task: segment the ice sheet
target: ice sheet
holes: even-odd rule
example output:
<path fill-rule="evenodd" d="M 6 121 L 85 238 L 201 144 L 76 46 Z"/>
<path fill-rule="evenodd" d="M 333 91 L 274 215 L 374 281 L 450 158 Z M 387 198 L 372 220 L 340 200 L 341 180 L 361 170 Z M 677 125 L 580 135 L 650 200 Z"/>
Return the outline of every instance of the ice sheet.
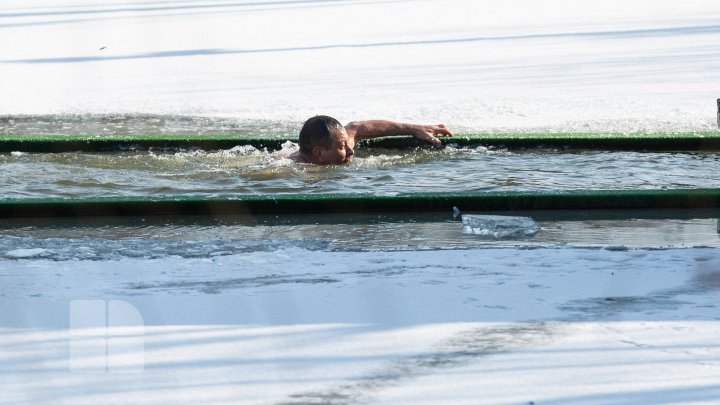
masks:
<path fill-rule="evenodd" d="M 717 249 L 617 250 L 563 248 L 522 250 L 496 249 L 408 252 L 329 252 L 292 248 L 204 258 L 119 259 L 63 261 L 0 259 L 0 276 L 3 280 L 0 343 L 3 403 L 152 403 L 212 401 L 238 403 L 342 403 L 361 401 L 373 403 L 526 403 L 609 403 L 651 402 L 660 399 L 673 403 L 715 401 L 720 353 L 716 340 L 718 328 L 717 294 L 720 259 Z M 112 338 L 129 335 L 142 341 L 142 371 L 134 373 L 70 371 L 68 345 L 83 342 L 67 328 L 72 301 L 121 302 L 136 310 L 142 321 L 135 329 L 109 326 L 101 331 L 99 342 L 113 348 Z"/>
<path fill-rule="evenodd" d="M 496 249 L 413 252 L 329 252 L 294 248 L 199 258 L 164 256 L 158 259 L 49 260 L 39 251 L 17 250 L 0 261 L 0 403 L 351 403 L 523 403 L 588 404 L 717 402 L 719 372 L 717 291 L 718 249 L 624 250 L 576 249 Z M 713 129 L 720 70 L 720 9 L 716 0 L 498 1 L 448 0 L 268 1 L 4 0 L 0 6 L 0 115 L 112 114 L 222 117 L 234 128 L 265 126 L 279 132 L 290 131 L 310 115 L 323 113 L 345 121 L 375 118 L 445 123 L 457 131 L 694 131 Z M 69 372 L 69 308 L 72 300 L 127 302 L 143 316 L 144 371 L 138 374 Z M 109 338 L 125 337 L 128 330 L 100 329 Z"/>
<path fill-rule="evenodd" d="M 121 0 L 97 2 L 34 0 L 4 1 L 1 10 L 0 76 L 3 80 L 2 114 L 93 113 L 143 113 L 221 116 L 254 124 L 259 120 L 296 125 L 311 115 L 322 113 L 335 116 L 344 122 L 357 119 L 384 118 L 432 123 L 442 121 L 458 130 L 656 131 L 709 130 L 715 127 L 715 102 L 720 74 L 720 10 L 714 0 L 665 1 L 528 1 L 419 0 L 411 1 L 196 1 L 128 2 Z"/>

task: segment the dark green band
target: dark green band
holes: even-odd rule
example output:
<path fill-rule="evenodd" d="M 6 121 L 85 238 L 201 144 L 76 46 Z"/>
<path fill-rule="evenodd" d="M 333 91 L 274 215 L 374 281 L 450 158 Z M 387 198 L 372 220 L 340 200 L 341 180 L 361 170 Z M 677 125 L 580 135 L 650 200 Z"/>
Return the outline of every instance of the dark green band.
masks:
<path fill-rule="evenodd" d="M 720 151 L 720 132 L 705 132 L 703 133 L 641 134 L 595 133 L 538 133 L 516 134 L 483 134 L 461 135 L 450 138 L 441 138 L 444 144 L 465 147 L 483 146 L 510 149 L 532 149 L 541 148 L 583 150 L 636 151 Z M 424 143 L 414 138 L 402 137 L 392 137 L 363 141 L 369 146 L 392 148 L 404 148 L 420 146 Z"/>
<path fill-rule="evenodd" d="M 632 134 L 608 133 L 527 133 L 471 134 L 457 135 L 451 138 L 442 138 L 444 145 L 497 147 L 512 149 L 526 149 L 539 148 L 650 151 L 679 151 L 720 150 L 720 132 L 687 132 L 679 133 Z M 197 148 L 205 150 L 229 149 L 239 145 L 250 145 L 260 149 L 278 150 L 285 141 L 297 141 L 296 136 L 278 137 L 264 137 L 238 134 L 188 135 L 167 134 L 165 135 L 8 135 L 0 136 L 0 152 L 10 152 L 15 151 L 45 153 L 82 151 L 91 152 L 100 152 L 157 148 Z M 411 137 L 390 137 L 362 141 L 360 145 L 388 148 L 405 148 L 430 145 Z"/>
<path fill-rule="evenodd" d="M 263 214 L 358 213 L 425 212 L 445 211 L 451 214 L 454 206 L 463 211 L 591 210 L 596 209 L 661 209 L 720 208 L 720 189 L 632 190 L 627 191 L 595 190 L 538 192 L 476 192 L 454 193 L 413 193 L 393 195 L 341 194 L 289 195 L 253 195 L 221 198 L 183 197 L 149 198 L 144 197 L 63 199 L 10 199 L 0 200 L 0 218 L 34 217 L 133 216 L 164 215 L 225 215 L 240 214 L 259 215 Z"/>

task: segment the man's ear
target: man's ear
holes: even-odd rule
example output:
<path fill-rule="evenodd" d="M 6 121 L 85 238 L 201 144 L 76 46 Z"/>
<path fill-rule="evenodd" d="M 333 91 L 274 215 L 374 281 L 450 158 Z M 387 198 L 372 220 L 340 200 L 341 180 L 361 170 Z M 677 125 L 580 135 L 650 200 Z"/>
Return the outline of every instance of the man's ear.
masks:
<path fill-rule="evenodd" d="M 323 149 L 319 146 L 314 146 L 312 150 L 312 162 L 316 164 L 322 164 L 324 163 L 324 159 L 322 155 Z"/>

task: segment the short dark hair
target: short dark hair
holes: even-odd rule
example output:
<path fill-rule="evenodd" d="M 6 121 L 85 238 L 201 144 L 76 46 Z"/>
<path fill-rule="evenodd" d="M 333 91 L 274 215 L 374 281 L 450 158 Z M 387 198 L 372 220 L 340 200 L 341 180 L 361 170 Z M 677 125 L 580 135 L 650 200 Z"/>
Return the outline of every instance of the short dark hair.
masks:
<path fill-rule="evenodd" d="M 312 151 L 315 146 L 320 146 L 325 149 L 330 149 L 332 146 L 332 135 L 336 134 L 343 126 L 339 121 L 331 117 L 322 115 L 318 115 L 307 120 L 304 124 L 300 132 L 298 141 L 301 154 L 308 156 L 312 156 Z"/>

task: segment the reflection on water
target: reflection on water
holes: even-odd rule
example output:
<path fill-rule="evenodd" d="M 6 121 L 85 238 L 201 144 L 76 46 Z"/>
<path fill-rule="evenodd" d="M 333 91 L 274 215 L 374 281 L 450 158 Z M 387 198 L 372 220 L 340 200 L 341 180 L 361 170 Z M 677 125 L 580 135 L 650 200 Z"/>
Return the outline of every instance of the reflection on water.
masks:
<path fill-rule="evenodd" d="M 0 155 L 2 196 L 6 198 L 51 197 L 67 198 L 113 196 L 203 195 L 208 196 L 273 193 L 361 193 L 392 194 L 400 192 L 514 191 L 531 190 L 699 188 L 720 187 L 720 154 L 707 152 L 680 153 L 609 152 L 603 151 L 567 152 L 544 150 L 514 152 L 477 147 L 473 148 L 416 149 L 408 150 L 359 148 L 350 165 L 325 167 L 295 164 L 288 158 L 298 147 L 288 141 L 280 151 L 270 152 L 247 146 L 218 151 L 182 150 L 176 151 L 158 150 L 109 153 L 73 153 L 39 154 L 14 152 Z"/>

